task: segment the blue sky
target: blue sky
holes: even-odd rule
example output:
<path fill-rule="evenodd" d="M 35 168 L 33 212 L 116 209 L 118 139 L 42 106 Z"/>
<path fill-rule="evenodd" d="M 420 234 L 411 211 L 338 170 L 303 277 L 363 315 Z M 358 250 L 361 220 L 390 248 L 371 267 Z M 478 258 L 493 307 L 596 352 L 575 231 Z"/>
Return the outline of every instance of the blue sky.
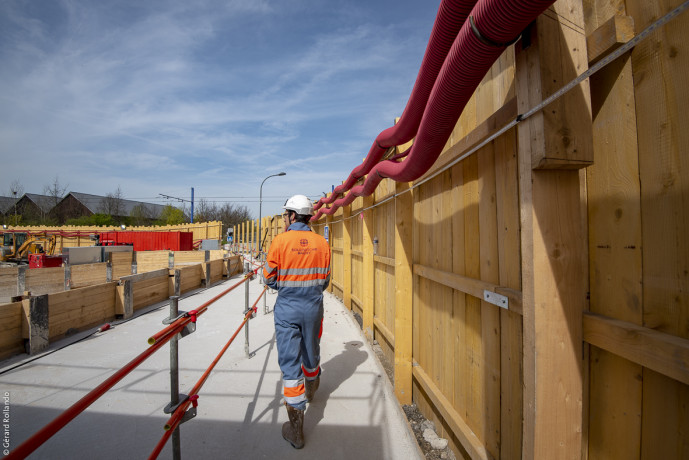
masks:
<path fill-rule="evenodd" d="M 188 199 L 193 186 L 196 199 L 244 204 L 257 216 L 260 183 L 266 176 L 283 171 L 288 175 L 267 180 L 263 188 L 263 214 L 278 214 L 286 197 L 299 192 L 315 198 L 341 182 L 365 157 L 375 137 L 401 114 L 412 89 L 440 1 L 211 0 L 96 1 L 92 0 L 1 0 L 0 11 L 0 194 L 8 195 L 11 182 L 18 179 L 28 193 L 40 193 L 56 177 L 68 190 L 103 195 L 120 188 L 125 198 L 161 203 L 160 193 Z"/>

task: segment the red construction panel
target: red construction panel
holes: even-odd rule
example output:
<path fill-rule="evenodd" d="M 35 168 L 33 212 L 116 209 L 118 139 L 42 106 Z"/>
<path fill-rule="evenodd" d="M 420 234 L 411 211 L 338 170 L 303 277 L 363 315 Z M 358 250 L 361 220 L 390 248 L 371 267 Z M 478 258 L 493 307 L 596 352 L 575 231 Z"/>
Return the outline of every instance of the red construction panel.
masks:
<path fill-rule="evenodd" d="M 193 250 L 193 232 L 163 232 L 115 231 L 100 233 L 100 241 L 102 245 L 115 245 L 132 244 L 134 251 L 167 250 L 176 251 Z"/>

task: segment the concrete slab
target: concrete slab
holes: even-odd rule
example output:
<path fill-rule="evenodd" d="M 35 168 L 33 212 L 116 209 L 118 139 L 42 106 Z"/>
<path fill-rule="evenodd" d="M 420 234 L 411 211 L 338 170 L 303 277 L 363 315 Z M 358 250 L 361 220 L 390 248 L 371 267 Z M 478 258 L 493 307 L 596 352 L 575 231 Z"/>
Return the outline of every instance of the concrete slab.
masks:
<path fill-rule="evenodd" d="M 182 458 L 259 458 L 400 459 L 423 458 L 383 369 L 350 313 L 336 298 L 326 293 L 324 329 L 321 348 L 323 373 L 320 388 L 305 414 L 305 449 L 295 450 L 281 438 L 281 426 L 288 418 L 281 402 L 281 374 L 278 366 L 272 313 L 264 314 L 262 300 L 258 305 L 258 315 L 249 322 L 249 348 L 254 357 L 245 356 L 245 331 L 240 332 L 201 390 L 197 417 L 181 426 Z M 161 305 L 129 321 L 117 324 L 110 331 L 81 337 L 80 341 L 50 352 L 33 361 L 5 361 L 0 372 L 0 395 L 6 396 L 10 449 L 17 446 L 147 348 L 147 338 L 162 328 L 161 321 L 168 315 L 168 305 Z M 162 411 L 169 401 L 169 348 L 167 344 L 37 450 L 30 458 L 43 459 L 68 458 L 98 458 L 102 460 L 147 457 L 163 434 L 163 426 L 168 418 Z M 180 341 L 180 392 L 188 393 L 240 324 L 245 306 L 245 289 L 240 287 L 213 304 L 198 320 L 197 331 Z M 191 310 L 225 290 L 239 279 L 234 278 L 180 300 L 180 310 Z M 256 280 L 250 282 L 250 298 L 252 303 L 264 287 Z M 160 458 L 172 458 L 171 442 L 167 442 Z M 271 309 L 277 295 L 268 293 L 267 304 Z"/>

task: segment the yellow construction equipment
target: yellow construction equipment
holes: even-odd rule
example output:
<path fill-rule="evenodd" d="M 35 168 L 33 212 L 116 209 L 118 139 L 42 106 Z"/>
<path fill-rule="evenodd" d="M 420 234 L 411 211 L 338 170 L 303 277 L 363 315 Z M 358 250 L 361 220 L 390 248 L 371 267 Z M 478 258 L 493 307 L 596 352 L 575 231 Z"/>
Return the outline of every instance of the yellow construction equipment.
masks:
<path fill-rule="evenodd" d="M 0 250 L 0 262 L 28 263 L 28 258 L 30 254 L 38 254 L 43 253 L 49 255 L 54 253 L 56 245 L 56 237 L 53 235 L 47 235 L 46 233 L 31 235 L 21 232 L 8 232 L 3 234 L 3 244 Z"/>

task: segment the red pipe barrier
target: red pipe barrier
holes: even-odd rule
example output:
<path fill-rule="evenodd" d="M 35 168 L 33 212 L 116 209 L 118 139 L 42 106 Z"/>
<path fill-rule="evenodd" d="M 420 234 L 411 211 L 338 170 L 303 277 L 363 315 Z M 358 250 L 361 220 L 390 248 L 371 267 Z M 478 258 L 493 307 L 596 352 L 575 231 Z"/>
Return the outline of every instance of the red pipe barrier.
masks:
<path fill-rule="evenodd" d="M 357 196 L 369 196 L 385 177 L 401 182 L 417 180 L 432 166 L 442 151 L 466 104 L 489 69 L 506 47 L 506 43 L 518 36 L 529 24 L 552 4 L 555 0 L 480 0 L 470 14 L 482 38 L 477 37 L 469 21 L 465 21 L 451 48 L 439 73 L 428 100 L 414 144 L 403 162 L 387 160 L 378 163 L 370 171 L 363 185 L 352 187 L 347 196 L 336 200 L 330 208 L 320 210 L 311 220 L 316 221 L 324 214 L 332 215 L 339 207 L 351 204 Z"/>
<path fill-rule="evenodd" d="M 187 316 L 181 317 L 166 327 L 149 338 L 148 341 L 149 345 L 153 345 L 158 341 L 174 333 L 175 335 L 182 328 L 191 322 L 195 322 L 195 318 L 199 316 L 207 310 L 208 306 L 227 294 L 240 285 L 246 282 L 250 277 L 249 275 L 245 275 L 243 280 L 242 280 L 203 304 L 195 310 L 194 320 L 192 321 L 191 311 Z"/>
<path fill-rule="evenodd" d="M 354 169 L 344 183 L 336 187 L 330 197 L 321 198 L 314 206 L 314 210 L 318 210 L 323 204 L 333 203 L 339 195 L 351 189 L 358 179 L 368 174 L 375 165 L 381 160 L 387 149 L 407 142 L 415 136 L 419 128 L 423 114 L 435 82 L 448 53 L 457 35 L 477 0 L 442 0 L 438 12 L 413 90 L 398 123 L 380 133 L 376 138 L 370 150 L 363 163 Z"/>
<path fill-rule="evenodd" d="M 166 343 L 173 336 L 171 335 L 154 344 L 119 370 L 93 390 L 87 394 L 47 425 L 10 452 L 6 459 L 22 459 L 28 456 L 70 422 L 122 379 L 126 376 Z"/>
<path fill-rule="evenodd" d="M 246 323 L 257 310 L 256 305 L 268 288 L 266 286 L 251 308 L 247 312 L 240 325 L 226 344 L 191 390 L 189 398 L 175 410 L 164 427 L 165 432 L 149 457 L 149 460 L 156 459 L 164 447 L 173 432 L 179 425 L 190 405 L 198 406 L 198 393 L 212 371 L 229 347 Z"/>

